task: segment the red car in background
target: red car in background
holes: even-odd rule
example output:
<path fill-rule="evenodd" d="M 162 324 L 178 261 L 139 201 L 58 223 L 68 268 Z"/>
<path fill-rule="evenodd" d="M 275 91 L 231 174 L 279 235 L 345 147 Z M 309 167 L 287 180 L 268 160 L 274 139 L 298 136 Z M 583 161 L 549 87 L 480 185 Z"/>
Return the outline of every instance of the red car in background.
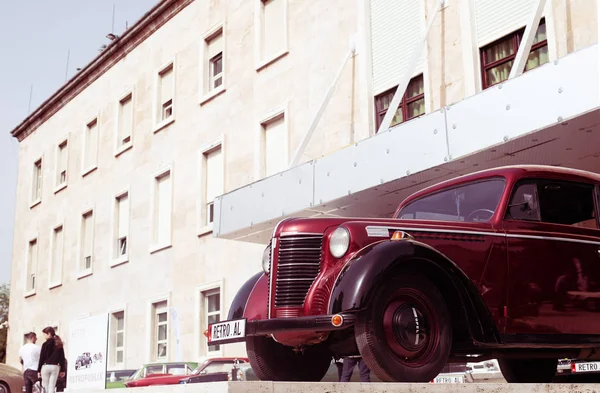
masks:
<path fill-rule="evenodd" d="M 190 366 L 196 363 L 183 362 L 173 363 L 149 364 L 140 369 L 133 378 L 125 383 L 125 387 L 139 387 L 163 385 L 172 385 L 179 384 L 181 380 L 193 376 L 202 374 L 208 376 L 215 371 L 221 370 L 224 364 L 230 364 L 232 368 L 235 362 L 243 363 L 247 363 L 249 359 L 243 358 L 210 358 L 201 363 L 193 370 Z"/>

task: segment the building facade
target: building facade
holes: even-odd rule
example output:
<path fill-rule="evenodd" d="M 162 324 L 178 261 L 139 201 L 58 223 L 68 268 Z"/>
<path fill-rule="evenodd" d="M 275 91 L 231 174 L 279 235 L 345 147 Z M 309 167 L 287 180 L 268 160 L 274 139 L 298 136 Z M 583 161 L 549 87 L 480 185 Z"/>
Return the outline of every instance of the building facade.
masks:
<path fill-rule="evenodd" d="M 295 157 L 302 163 L 375 135 L 397 85 L 409 69 L 410 59 L 431 17 L 436 16 L 392 125 L 438 110 L 506 80 L 524 31 L 538 1 L 445 0 L 433 15 L 437 0 L 410 1 L 378 0 L 324 0 L 305 2 L 290 0 L 162 0 L 12 132 L 20 141 L 7 363 L 18 365 L 18 351 L 24 332 L 54 325 L 66 339 L 70 321 L 89 315 L 110 313 L 108 369 L 135 368 L 149 361 L 199 360 L 208 356 L 241 356 L 246 353 L 242 344 L 208 347 L 202 333 L 209 322 L 225 318 L 235 293 L 248 277 L 259 271 L 264 245 L 213 238 L 211 231 L 215 213 L 214 197 L 287 170 Z M 594 3 L 586 0 L 547 0 L 525 68 L 530 70 L 597 42 L 597 23 Z M 315 129 L 304 150 L 304 136 Z M 281 189 L 281 199 L 293 189 Z"/>

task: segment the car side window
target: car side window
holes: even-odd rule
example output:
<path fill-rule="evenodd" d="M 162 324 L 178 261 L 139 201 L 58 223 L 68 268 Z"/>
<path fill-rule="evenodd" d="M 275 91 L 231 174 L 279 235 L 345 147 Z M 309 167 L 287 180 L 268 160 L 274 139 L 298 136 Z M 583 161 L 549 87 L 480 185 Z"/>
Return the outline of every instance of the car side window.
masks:
<path fill-rule="evenodd" d="M 594 186 L 589 184 L 549 180 L 530 180 L 517 185 L 508 208 L 507 215 L 509 219 L 528 221 L 540 221 L 546 223 L 558 224 L 597 229 L 597 224 L 594 200 Z"/>

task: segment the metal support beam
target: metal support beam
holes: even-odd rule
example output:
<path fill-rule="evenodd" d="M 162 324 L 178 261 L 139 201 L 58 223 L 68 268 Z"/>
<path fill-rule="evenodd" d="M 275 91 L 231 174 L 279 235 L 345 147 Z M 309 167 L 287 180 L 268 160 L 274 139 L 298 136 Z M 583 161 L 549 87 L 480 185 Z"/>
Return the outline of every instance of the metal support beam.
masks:
<path fill-rule="evenodd" d="M 511 79 L 522 74 L 532 46 L 533 40 L 537 31 L 546 2 L 546 0 L 539 0 L 537 5 L 526 28 L 517 53 L 508 79 Z"/>
<path fill-rule="evenodd" d="M 438 12 L 445 3 L 445 0 L 438 0 L 428 15 L 429 19 L 427 27 L 420 40 L 416 42 L 410 62 L 406 71 L 402 78 L 399 82 L 395 93 L 389 105 L 389 107 L 383 119 L 377 132 L 388 129 L 401 101 L 416 67 L 418 61 L 423 51 L 423 48 L 427 41 L 428 34 Z"/>
<path fill-rule="evenodd" d="M 340 68 L 339 69 L 333 82 L 328 89 L 309 127 L 296 151 L 292 160 L 290 163 L 289 168 L 295 167 L 299 162 L 321 118 L 332 96 L 336 86 L 340 79 L 346 65 L 355 53 L 356 47 L 355 37 L 352 37 L 350 44 L 350 49 L 344 59 Z"/>

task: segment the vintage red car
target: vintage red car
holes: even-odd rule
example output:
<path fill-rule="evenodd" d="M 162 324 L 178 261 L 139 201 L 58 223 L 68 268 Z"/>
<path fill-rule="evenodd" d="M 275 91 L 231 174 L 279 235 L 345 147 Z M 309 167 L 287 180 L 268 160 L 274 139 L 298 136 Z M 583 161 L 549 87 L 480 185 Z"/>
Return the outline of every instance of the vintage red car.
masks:
<path fill-rule="evenodd" d="M 161 363 L 145 365 L 129 380 L 124 383 L 126 387 L 139 387 L 163 385 L 175 385 L 192 376 L 202 376 L 203 381 L 227 381 L 227 372 L 222 371 L 233 368 L 234 364 L 248 362 L 248 358 L 210 358 L 201 363 L 193 369 L 191 367 L 195 363 L 178 362 L 180 363 Z"/>
<path fill-rule="evenodd" d="M 316 218 L 290 218 L 278 223 L 263 258 L 263 270 L 244 284 L 233 300 L 227 321 L 212 324 L 205 333 L 212 344 L 245 341 L 250 364 L 262 380 L 319 381 L 333 358 L 360 354 L 370 369 L 383 381 L 432 381 L 448 361 L 480 361 L 497 358 L 508 382 L 548 382 L 555 376 L 558 358 L 598 359 L 600 344 L 600 314 L 589 306 L 590 299 L 600 299 L 600 255 L 599 198 L 600 176 L 590 172 L 547 166 L 511 166 L 482 171 L 446 181 L 411 195 L 400 204 L 392 219 Z M 480 355 L 477 360 L 466 360 L 466 355 Z"/>

